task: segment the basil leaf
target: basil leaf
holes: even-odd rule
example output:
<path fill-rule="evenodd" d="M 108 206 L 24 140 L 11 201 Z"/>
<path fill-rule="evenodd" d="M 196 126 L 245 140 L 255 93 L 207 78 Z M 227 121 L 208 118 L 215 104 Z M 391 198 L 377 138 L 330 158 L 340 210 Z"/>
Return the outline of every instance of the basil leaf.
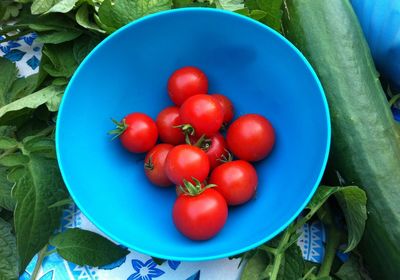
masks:
<path fill-rule="evenodd" d="M 361 239 L 363 235 L 367 218 L 367 213 L 366 206 L 367 200 L 366 193 L 358 187 L 354 186 L 350 186 L 342 188 L 340 192 L 335 193 L 335 197 L 337 200 L 344 214 L 348 231 L 348 243 L 345 252 L 348 252 L 352 250 L 357 246 Z"/>
<path fill-rule="evenodd" d="M 51 12 L 66 13 L 72 10 L 73 9 L 75 5 L 79 0 L 57 0 L 56 4 L 50 8 L 47 12 Z"/>
<path fill-rule="evenodd" d="M 11 94 L 9 91 L 12 86 L 12 85 L 17 78 L 17 69 L 14 63 L 13 63 L 7 59 L 0 57 L 0 67 L 1 71 L 0 80 L 0 107 L 1 107 L 7 104 L 13 99 L 10 95 Z"/>
<path fill-rule="evenodd" d="M 218 8 L 231 11 L 239 10 L 244 8 L 244 1 L 242 0 L 214 0 L 216 7 L 217 8 Z"/>
<path fill-rule="evenodd" d="M 73 52 L 73 46 L 72 42 L 62 43 L 64 44 L 52 45 L 46 45 L 43 49 L 43 53 L 49 60 L 42 60 L 42 66 L 47 73 L 54 77 L 64 77 L 68 78 L 72 76 L 78 65 L 78 64 L 74 57 Z"/>
<path fill-rule="evenodd" d="M 294 243 L 285 251 L 282 263 L 281 264 L 280 271 L 279 269 L 278 279 L 287 280 L 296 280 L 301 279 L 304 269 L 304 262 L 301 251 L 299 247 L 296 243 Z"/>
<path fill-rule="evenodd" d="M 14 216 L 17 245 L 20 261 L 20 271 L 23 271 L 33 257 L 48 241 L 50 237 L 58 227 L 61 215 L 61 208 L 48 208 L 54 203 L 67 197 L 59 171 L 56 160 L 44 158 L 37 154 L 31 154 L 30 159 L 23 169 L 16 169 L 19 176 L 13 176 L 17 180 L 13 192 L 13 196 L 17 202 Z"/>
<path fill-rule="evenodd" d="M 101 40 L 92 37 L 86 36 L 82 36 L 80 40 L 76 41 L 73 47 L 73 53 L 75 60 L 80 64 L 83 60 L 90 52 L 100 41 Z"/>
<path fill-rule="evenodd" d="M 5 167 L 0 167 L 0 207 L 10 211 L 13 211 L 15 207 L 15 202 L 11 195 L 11 192 L 13 185 L 7 178 L 8 173 L 8 169 Z"/>
<path fill-rule="evenodd" d="M 98 15 L 101 22 L 112 30 L 115 30 L 137 19 L 149 14 L 161 11 L 170 9 L 172 6 L 172 0 L 138 0 L 134 1 L 128 0 L 121 0 L 117 1 L 111 0 L 104 0 L 101 5 L 98 11 Z"/>
<path fill-rule="evenodd" d="M 0 280 L 14 280 L 18 279 L 18 257 L 17 253 L 15 236 L 12 233 L 12 226 L 4 220 L 0 218 Z"/>
<path fill-rule="evenodd" d="M 82 31 L 73 30 L 70 30 L 66 31 L 58 31 L 46 33 L 40 33 L 37 42 L 52 44 L 58 44 L 70 41 L 75 39 L 81 35 Z"/>
<path fill-rule="evenodd" d="M 64 88 L 55 86 L 49 86 L 27 96 L 17 100 L 0 108 L 0 124 L 16 124 L 12 121 L 21 117 L 28 115 L 32 112 L 32 109 L 35 109 L 41 105 L 51 102 L 52 98 L 62 93 Z"/>
<path fill-rule="evenodd" d="M 5 136 L 0 136 L 0 149 L 8 149 L 15 148 L 17 146 L 18 142 L 13 138 Z"/>
<path fill-rule="evenodd" d="M 29 156 L 28 158 L 27 156 L 22 154 L 14 153 L 15 154 L 10 154 L 2 156 L 0 159 L 0 165 L 2 165 L 6 167 L 13 167 L 22 165 L 26 164 L 29 160 Z"/>
<path fill-rule="evenodd" d="M 105 31 L 100 28 L 97 24 L 89 20 L 89 12 L 90 6 L 84 3 L 85 4 L 81 5 L 76 14 L 75 18 L 78 24 L 83 27 L 89 30 L 101 33 L 105 33 Z"/>
<path fill-rule="evenodd" d="M 338 271 L 334 274 L 341 280 L 362 280 L 363 278 L 360 273 L 360 266 L 356 257 L 352 256 L 350 256 L 349 260 L 342 264 Z"/>
<path fill-rule="evenodd" d="M 54 246 L 59 254 L 66 260 L 80 265 L 101 266 L 111 263 L 127 255 L 129 251 L 116 245 L 107 239 L 93 232 L 76 228 L 71 228 L 52 237 L 50 241 L 50 245 Z"/>
<path fill-rule="evenodd" d="M 31 7 L 31 12 L 34 16 L 35 15 L 47 12 L 56 2 L 58 0 L 34 0 Z"/>
<path fill-rule="evenodd" d="M 262 275 L 263 273 L 266 269 L 271 260 L 269 256 L 266 252 L 261 250 L 257 250 L 255 254 L 247 260 L 240 278 L 242 280 L 252 280 L 265 279 Z"/>

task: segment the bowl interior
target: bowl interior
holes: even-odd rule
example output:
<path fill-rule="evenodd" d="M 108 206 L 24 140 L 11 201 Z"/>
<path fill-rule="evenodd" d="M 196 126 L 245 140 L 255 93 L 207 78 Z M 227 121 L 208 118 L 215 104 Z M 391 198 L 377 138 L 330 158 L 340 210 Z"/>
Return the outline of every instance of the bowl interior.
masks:
<path fill-rule="evenodd" d="M 252 248 L 276 235 L 301 211 L 315 190 L 325 166 L 330 135 L 329 117 L 323 93 L 315 74 L 300 53 L 284 39 L 276 33 L 256 22 L 232 13 L 208 9 L 181 9 L 150 16 L 129 25 L 116 32 L 97 47 L 80 66 L 69 85 L 60 108 L 57 130 L 57 152 L 63 177 L 72 196 L 77 204 L 93 223 L 114 240 L 128 247 L 157 257 L 180 260 L 204 260 L 232 255 Z M 160 110 L 172 104 L 167 95 L 166 86 L 169 75 L 176 69 L 188 65 L 198 66 L 208 75 L 211 93 L 223 93 L 232 100 L 236 110 L 236 117 L 246 113 L 259 113 L 268 118 L 276 129 L 277 140 L 275 148 L 269 158 L 256 164 L 259 177 L 259 185 L 256 198 L 243 206 L 230 209 L 228 221 L 222 231 L 214 238 L 205 242 L 195 242 L 184 237 L 174 227 L 171 216 L 171 211 L 175 198 L 175 189 L 159 189 L 147 181 L 143 171 L 143 155 L 131 154 L 123 149 L 118 140 L 112 142 L 106 132 L 114 128 L 110 118 L 122 119 L 125 114 L 137 111 L 146 113 L 155 119 Z"/>

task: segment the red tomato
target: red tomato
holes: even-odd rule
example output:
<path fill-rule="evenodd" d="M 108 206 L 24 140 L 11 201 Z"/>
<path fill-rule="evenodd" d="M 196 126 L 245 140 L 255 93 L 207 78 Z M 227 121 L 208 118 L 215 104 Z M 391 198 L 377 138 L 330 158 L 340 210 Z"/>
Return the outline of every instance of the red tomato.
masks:
<path fill-rule="evenodd" d="M 266 157 L 272 150 L 275 140 L 275 132 L 270 122 L 263 116 L 256 114 L 248 114 L 240 117 L 231 124 L 227 132 L 227 143 L 230 150 L 234 155 L 240 159 L 248 161 L 258 161 Z"/>
<path fill-rule="evenodd" d="M 179 107 L 168 107 L 161 111 L 157 117 L 156 122 L 160 139 L 162 142 L 170 144 L 175 145 L 181 144 L 185 142 L 184 134 L 180 128 L 175 127 L 181 125 L 179 113 Z"/>
<path fill-rule="evenodd" d="M 170 186 L 172 183 L 168 178 L 165 171 L 165 164 L 166 158 L 168 154 L 173 147 L 172 145 L 168 144 L 158 144 L 152 149 L 148 152 L 145 158 L 144 163 L 145 161 L 144 167 L 145 173 L 148 179 L 155 185 L 163 187 Z"/>
<path fill-rule="evenodd" d="M 228 207 L 222 195 L 214 189 L 209 188 L 197 195 L 193 196 L 185 194 L 178 196 L 173 207 L 173 220 L 175 225 L 180 232 L 187 237 L 193 240 L 206 240 L 216 235 L 223 227 L 226 222 L 228 214 Z"/>
<path fill-rule="evenodd" d="M 190 124 L 193 128 L 197 136 L 202 136 L 203 134 L 207 136 L 211 136 L 218 132 L 222 125 L 223 121 L 223 114 L 222 107 L 216 99 L 209 95 L 202 94 L 200 95 L 196 95 L 189 98 L 181 105 L 180 112 L 181 120 L 183 124 Z"/>
<path fill-rule="evenodd" d="M 205 151 L 209 159 L 210 163 L 210 170 L 212 170 L 216 167 L 222 164 L 222 160 L 225 158 L 228 158 L 229 154 L 227 147 L 226 141 L 221 133 L 218 133 L 209 138 L 203 139 L 202 143 L 200 143 L 199 147 L 204 151 Z M 198 139 L 191 137 L 192 144 L 198 144 L 199 139 Z M 202 140 L 200 137 L 200 141 Z"/>
<path fill-rule="evenodd" d="M 226 124 L 230 123 L 234 116 L 234 108 L 232 103 L 225 95 L 219 94 L 214 94 L 210 95 L 217 99 L 221 106 L 223 111 L 224 116 L 223 121 Z"/>
<path fill-rule="evenodd" d="M 211 175 L 210 180 L 210 184 L 214 184 L 217 185 L 216 189 L 223 195 L 228 205 L 239 205 L 244 203 L 251 199 L 254 195 L 256 191 L 258 180 L 257 174 L 255 168 L 249 163 L 245 161 L 241 160 L 235 160 L 237 161 L 227 162 L 215 168 Z"/>
<path fill-rule="evenodd" d="M 184 179 L 188 181 L 193 182 L 193 177 L 201 182 L 202 182 L 206 179 L 209 173 L 210 168 L 210 164 L 207 156 L 204 151 L 197 147 L 185 144 L 176 146 L 170 151 L 167 157 L 165 165 L 166 174 L 171 181 L 177 185 L 182 185 Z"/>
<path fill-rule="evenodd" d="M 153 120 L 148 116 L 142 113 L 134 113 L 127 115 L 121 122 L 113 121 L 117 126 L 116 130 L 110 131 L 110 134 L 116 134 L 115 138 L 119 136 L 122 144 L 126 149 L 132 152 L 137 153 L 141 153 L 149 151 L 156 143 L 158 136 L 157 126 Z"/>
<path fill-rule="evenodd" d="M 173 73 L 169 79 L 168 84 L 168 92 L 171 99 L 176 105 L 180 106 L 185 100 L 191 96 L 198 94 L 207 94 L 208 88 L 208 81 L 206 75 L 199 68 L 188 66 L 190 67 L 184 67 L 177 70 Z"/>

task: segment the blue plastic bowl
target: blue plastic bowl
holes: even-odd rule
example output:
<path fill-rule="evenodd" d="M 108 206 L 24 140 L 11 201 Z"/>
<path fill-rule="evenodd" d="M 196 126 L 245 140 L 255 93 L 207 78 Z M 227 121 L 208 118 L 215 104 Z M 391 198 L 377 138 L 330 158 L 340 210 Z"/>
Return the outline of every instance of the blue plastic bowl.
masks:
<path fill-rule="evenodd" d="M 274 237 L 293 221 L 309 201 L 318 186 L 326 164 L 330 142 L 330 127 L 328 107 L 322 88 L 314 71 L 299 51 L 278 33 L 255 21 L 237 14 L 214 9 L 195 8 L 173 10 L 148 16 L 132 23 L 115 32 L 94 49 L 76 71 L 65 93 L 59 112 L 56 135 L 57 153 L 62 174 L 71 195 L 80 209 L 95 225 L 116 242 L 143 253 L 166 259 L 195 261 L 221 258 L 240 253 L 253 248 Z M 171 215 L 175 194 L 174 189 L 162 189 L 149 184 L 143 172 L 143 155 L 135 155 L 124 150 L 118 140 L 112 142 L 107 132 L 113 128 L 111 117 L 121 119 L 130 112 L 144 112 L 155 118 L 160 110 L 172 104 L 168 97 L 166 86 L 169 75 L 176 69 L 188 65 L 197 66 L 203 70 L 209 78 L 210 92 L 226 94 L 233 102 L 236 110 L 236 117 L 248 113 L 258 113 L 268 118 L 275 127 L 277 136 L 276 146 L 268 159 L 256 164 L 259 177 L 259 186 L 256 198 L 242 206 L 230 209 L 228 220 L 222 231 L 209 241 L 198 242 L 192 241 L 181 235 L 174 226 Z"/>

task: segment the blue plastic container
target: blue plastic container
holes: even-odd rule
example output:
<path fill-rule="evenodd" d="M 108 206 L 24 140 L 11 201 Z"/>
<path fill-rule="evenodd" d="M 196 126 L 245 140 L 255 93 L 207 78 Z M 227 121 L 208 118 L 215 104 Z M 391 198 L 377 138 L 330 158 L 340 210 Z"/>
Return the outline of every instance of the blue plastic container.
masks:
<path fill-rule="evenodd" d="M 289 225 L 307 204 L 318 186 L 327 160 L 330 141 L 330 124 L 327 103 L 316 75 L 301 53 L 278 33 L 259 23 L 241 15 L 214 9 L 195 8 L 174 10 L 148 16 L 118 30 L 97 46 L 79 67 L 68 86 L 59 111 L 56 135 L 57 153 L 63 177 L 73 198 L 84 214 L 97 226 L 113 240 L 130 248 L 156 257 L 178 260 L 206 260 L 230 256 L 253 248 L 272 238 Z M 276 130 L 277 138 L 276 146 L 269 158 L 256 165 L 260 182 L 256 198 L 243 206 L 230 209 L 228 221 L 222 231 L 212 240 L 201 242 L 191 241 L 180 234 L 174 227 L 171 212 L 175 197 L 174 189 L 161 189 L 150 184 L 143 173 L 143 155 L 134 155 L 123 149 L 118 140 L 112 141 L 107 132 L 113 128 L 111 117 L 121 119 L 128 113 L 138 111 L 147 113 L 154 118 L 161 109 L 172 104 L 168 97 L 166 87 L 169 76 L 176 68 L 193 65 L 203 69 L 209 78 L 210 92 L 225 94 L 232 100 L 236 110 L 236 117 L 246 113 L 259 113 L 270 119 Z"/>

